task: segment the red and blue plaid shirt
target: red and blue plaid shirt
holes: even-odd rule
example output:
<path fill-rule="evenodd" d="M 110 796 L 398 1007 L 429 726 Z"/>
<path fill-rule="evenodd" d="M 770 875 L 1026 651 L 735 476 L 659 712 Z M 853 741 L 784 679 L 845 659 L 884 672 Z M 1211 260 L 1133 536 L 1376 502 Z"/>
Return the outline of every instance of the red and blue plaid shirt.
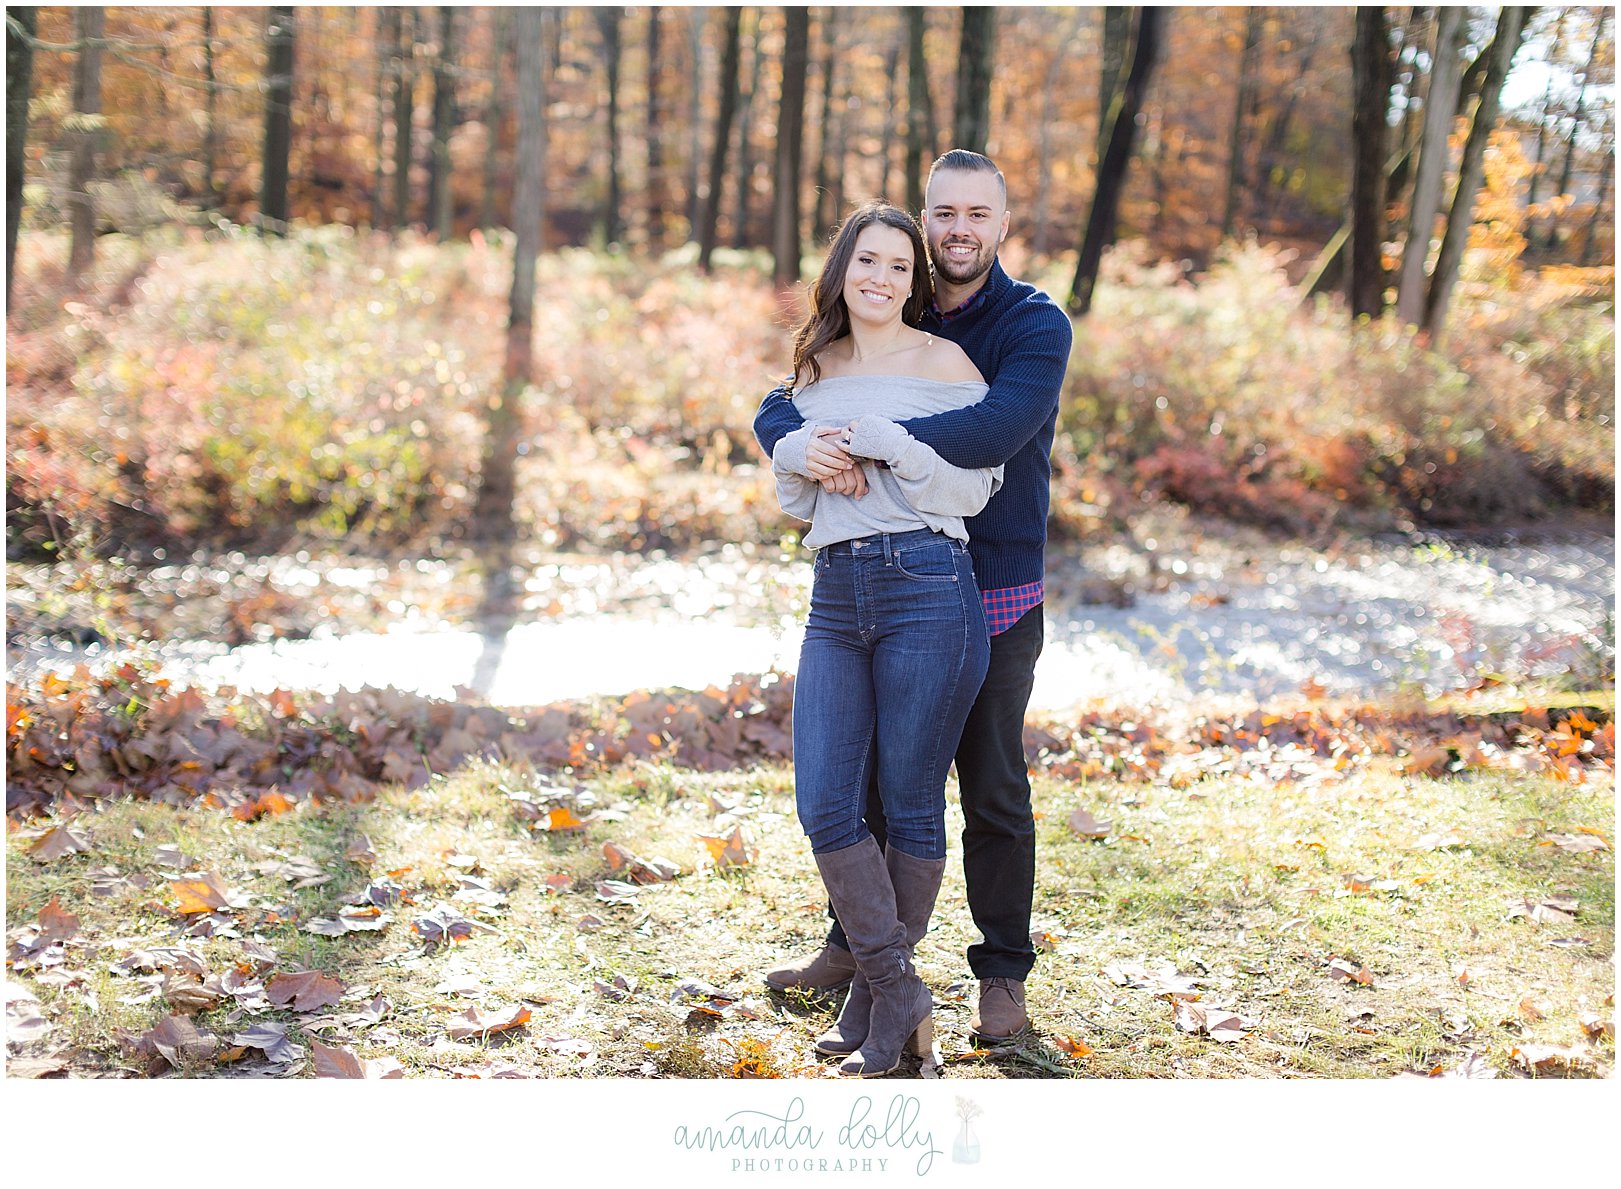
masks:
<path fill-rule="evenodd" d="M 1044 600 L 1044 580 L 1039 580 L 1032 583 L 1006 588 L 983 590 L 982 596 L 989 635 L 994 636 L 1008 630 L 1029 610 Z"/>

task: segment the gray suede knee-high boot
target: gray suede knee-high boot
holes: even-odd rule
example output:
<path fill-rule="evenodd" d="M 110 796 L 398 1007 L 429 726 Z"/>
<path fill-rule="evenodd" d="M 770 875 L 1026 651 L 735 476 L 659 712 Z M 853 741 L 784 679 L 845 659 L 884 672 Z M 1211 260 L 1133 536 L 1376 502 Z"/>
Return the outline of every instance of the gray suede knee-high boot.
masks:
<path fill-rule="evenodd" d="M 946 859 L 925 861 L 891 847 L 885 850 L 885 862 L 895 894 L 897 915 L 905 931 L 906 943 L 915 956 L 916 947 L 926 933 L 943 876 Z M 852 979 L 848 995 L 833 1026 L 816 1041 L 815 1050 L 827 1055 L 848 1055 L 857 1051 L 867 1036 L 873 998 L 859 969 Z"/>
<path fill-rule="evenodd" d="M 904 1049 L 927 1055 L 932 1041 L 932 997 L 913 970 L 905 928 L 898 915 L 895 886 L 879 846 L 870 836 L 854 846 L 814 856 L 872 1000 L 867 1034 L 858 1050 L 839 1066 L 841 1075 L 866 1077 L 879 1076 L 897 1068 Z"/>

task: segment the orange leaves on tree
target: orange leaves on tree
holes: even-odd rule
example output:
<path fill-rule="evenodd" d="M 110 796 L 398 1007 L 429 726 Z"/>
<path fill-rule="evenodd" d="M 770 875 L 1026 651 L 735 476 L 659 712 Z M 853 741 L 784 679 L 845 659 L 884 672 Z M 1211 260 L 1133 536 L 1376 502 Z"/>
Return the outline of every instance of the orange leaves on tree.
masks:
<path fill-rule="evenodd" d="M 265 996 L 273 1004 L 297 1011 L 309 1011 L 336 1005 L 340 1001 L 345 989 L 342 982 L 316 971 L 278 973 L 266 986 Z"/>

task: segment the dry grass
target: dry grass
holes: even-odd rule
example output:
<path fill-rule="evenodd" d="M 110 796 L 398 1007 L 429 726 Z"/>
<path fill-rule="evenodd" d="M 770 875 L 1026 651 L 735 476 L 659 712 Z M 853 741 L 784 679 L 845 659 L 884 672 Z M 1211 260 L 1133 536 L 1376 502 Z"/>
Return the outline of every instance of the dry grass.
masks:
<path fill-rule="evenodd" d="M 140 983 L 108 968 L 134 949 L 186 944 L 222 973 L 244 955 L 235 937 L 187 938 L 157 850 L 172 843 L 247 899 L 237 927 L 276 951 L 278 971 L 321 970 L 348 986 L 351 998 L 325 1015 L 351 1012 L 380 992 L 391 1006 L 379 1024 L 309 1028 L 311 1013 L 202 1010 L 196 1024 L 225 1036 L 261 1018 L 291 1023 L 293 1035 L 401 1061 L 408 1077 L 510 1072 L 541 1077 L 833 1076 L 810 1047 L 836 1006 L 810 997 L 769 998 L 759 974 L 785 955 L 819 943 L 825 922 L 814 868 L 792 812 L 791 772 L 778 768 L 705 775 L 645 764 L 588 782 L 582 807 L 602 815 L 581 832 L 535 833 L 509 798 L 544 778 L 520 769 L 477 763 L 415 790 L 393 787 L 363 806 L 309 806 L 247 824 L 219 812 L 110 802 L 88 818 L 92 849 L 45 862 L 26 849 L 32 836 L 14 829 L 8 841 L 7 918 L 14 937 L 54 897 L 81 920 L 61 966 L 10 975 L 37 996 L 50 1031 L 24 1055 L 55 1057 L 69 1076 L 123 1076 L 144 1068 L 120 1049 L 119 1030 L 136 1036 L 170 1012 L 162 996 L 139 1000 Z M 1570 784 L 1505 774 L 1436 781 L 1373 771 L 1317 786 L 1209 780 L 1186 789 L 1037 780 L 1040 870 L 1035 924 L 1045 948 L 1027 986 L 1036 1029 L 1021 1042 L 990 1053 L 972 1049 L 967 1030 L 973 983 L 962 951 L 974 935 L 955 860 L 918 961 L 936 996 L 944 1078 L 1115 1077 L 1381 1077 L 1457 1066 L 1472 1052 L 1506 1076 L 1516 1046 L 1571 1046 L 1577 1075 L 1610 1074 L 1614 1040 L 1588 1041 L 1581 1014 L 1613 1020 L 1614 854 L 1537 845 L 1544 834 L 1610 827 L 1614 782 Z M 300 926 L 334 913 L 387 871 L 416 897 L 383 932 L 318 937 Z M 1233 1011 L 1249 1023 L 1245 1038 L 1229 1044 L 1179 1031 L 1166 987 L 1134 985 L 1159 968 L 1202 1007 Z M 682 873 L 621 904 L 598 900 L 596 881 L 617 877 L 602 849 L 610 840 L 646 859 L 670 858 Z M 452 947 L 427 948 L 409 922 L 443 901 L 488 926 Z M 528 1025 L 481 1040 L 450 1040 L 447 1024 L 474 1003 L 489 1012 L 526 1004 Z M 717 871 L 698 835 L 725 835 L 737 824 L 750 841 L 750 865 Z M 1576 920 L 1560 925 L 1509 916 L 1510 905 L 1559 893 L 1577 899 Z M 331 879 L 301 890 L 265 863 L 305 856 Z M 469 871 L 506 895 L 494 910 L 451 898 Z M 1113 823 L 1107 840 L 1085 840 L 1065 825 L 1078 806 Z M 94 896 L 89 873 L 111 866 L 146 885 Z M 1371 987 L 1335 980 L 1328 964 L 1335 956 L 1370 972 Z M 254 1056 L 231 1065 L 199 1063 L 192 1076 L 241 1076 L 257 1069 Z M 1420 838 L 1453 829 L 1463 844 L 1440 850 L 1414 849 Z M 369 837 L 377 858 L 368 868 L 344 856 L 359 835 Z M 687 992 L 697 979 L 720 998 Z M 953 799 L 947 827 L 961 827 Z"/>

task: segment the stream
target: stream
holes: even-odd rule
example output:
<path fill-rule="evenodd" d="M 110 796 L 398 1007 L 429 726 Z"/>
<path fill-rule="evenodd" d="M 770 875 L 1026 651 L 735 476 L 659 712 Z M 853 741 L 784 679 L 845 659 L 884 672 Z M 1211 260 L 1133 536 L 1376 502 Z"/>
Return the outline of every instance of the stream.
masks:
<path fill-rule="evenodd" d="M 1087 546 L 1054 545 L 1048 554 L 1047 643 L 1037 668 L 1032 708 L 1054 712 L 1085 702 L 1167 703 L 1225 694 L 1268 700 L 1309 693 L 1375 697 L 1417 687 L 1432 695 L 1477 684 L 1484 677 L 1547 679 L 1585 689 L 1613 680 L 1614 539 L 1591 534 L 1478 543 L 1437 538 L 1360 540 L 1324 549 L 1225 532 Z M 769 549 L 727 545 L 686 555 L 526 556 L 493 564 L 470 558 L 314 563 L 305 557 L 213 559 L 157 568 L 142 577 L 183 614 L 213 565 L 217 591 L 254 566 L 258 586 L 238 618 L 252 621 L 256 607 L 319 608 L 291 638 L 249 639 L 235 645 L 165 631 L 162 642 L 117 649 L 47 631 L 8 631 L 9 680 L 139 655 L 156 661 L 175 683 L 268 692 L 390 686 L 441 699 L 469 693 L 497 706 L 518 707 L 647 688 L 724 686 L 734 674 L 795 669 L 810 575 L 806 559 Z M 48 581 L 14 564 L 8 576 L 8 609 L 22 618 L 49 596 Z M 371 607 L 367 617 L 346 611 L 358 599 Z M 247 635 L 268 634 L 263 624 L 248 622 Z"/>

